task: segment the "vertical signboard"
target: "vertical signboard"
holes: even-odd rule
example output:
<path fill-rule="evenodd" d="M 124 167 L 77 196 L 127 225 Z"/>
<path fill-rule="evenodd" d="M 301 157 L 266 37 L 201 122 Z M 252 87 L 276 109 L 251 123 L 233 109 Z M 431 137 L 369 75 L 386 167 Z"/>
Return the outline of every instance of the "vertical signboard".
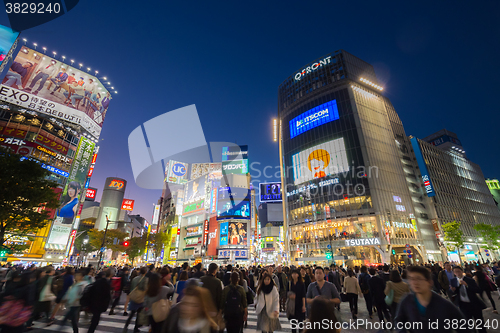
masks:
<path fill-rule="evenodd" d="M 10 67 L 13 58 L 13 54 L 17 46 L 17 41 L 15 40 L 19 37 L 19 32 L 15 32 L 11 29 L 0 24 L 0 81 L 4 76 L 2 74 L 6 68 Z M 4 74 L 6 74 L 6 69 Z"/>
<path fill-rule="evenodd" d="M 421 172 L 422 180 L 424 184 L 424 188 L 426 192 L 428 197 L 432 197 L 436 195 L 435 191 L 433 186 L 426 166 L 420 147 L 420 145 L 417 138 L 413 137 L 414 138 L 410 139 L 412 146 L 414 150 L 416 159 Z"/>
<path fill-rule="evenodd" d="M 66 185 L 62 194 L 60 205 L 56 212 L 56 217 L 53 222 L 51 231 L 47 243 L 46 247 L 51 247 L 62 249 L 67 245 L 68 238 L 72 229 L 74 219 L 77 214 L 78 205 L 82 191 L 86 182 L 88 170 L 92 160 L 95 144 L 84 137 L 81 137 L 76 151 L 75 156 Z"/>

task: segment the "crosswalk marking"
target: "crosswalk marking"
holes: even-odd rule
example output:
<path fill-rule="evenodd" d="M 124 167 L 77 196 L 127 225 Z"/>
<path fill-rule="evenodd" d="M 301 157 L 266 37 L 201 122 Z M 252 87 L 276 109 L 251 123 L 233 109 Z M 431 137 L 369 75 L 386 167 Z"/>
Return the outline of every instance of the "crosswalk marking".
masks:
<path fill-rule="evenodd" d="M 97 328 L 96 333 L 122 333 L 126 321 L 129 316 L 123 316 L 123 305 L 118 305 L 115 309 L 115 315 L 109 316 L 109 310 L 101 315 L 101 319 Z M 69 333 L 73 332 L 70 319 L 68 320 L 63 328 L 59 327 L 63 317 L 62 315 L 56 317 L 56 323 L 47 327 L 45 322 L 36 322 L 35 320 L 33 327 L 35 329 L 31 332 L 56 332 Z M 244 328 L 243 333 L 255 333 L 257 328 L 257 315 L 253 306 L 248 307 L 249 312 L 247 321 L 248 325 L 247 328 Z M 275 332 L 291 332 L 290 325 L 287 318 L 281 312 L 279 319 L 283 330 Z M 91 321 L 85 321 L 83 311 L 80 315 L 79 328 L 80 332 L 86 332 Z M 127 330 L 132 333 L 136 317 L 134 317 L 131 322 Z M 141 327 L 140 332 L 149 332 L 149 327 Z"/>

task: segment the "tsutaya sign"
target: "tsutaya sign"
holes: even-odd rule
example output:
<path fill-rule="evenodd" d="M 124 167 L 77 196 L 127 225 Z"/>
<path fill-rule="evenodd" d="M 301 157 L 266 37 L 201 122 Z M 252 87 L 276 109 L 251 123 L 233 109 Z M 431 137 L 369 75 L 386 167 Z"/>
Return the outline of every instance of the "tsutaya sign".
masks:
<path fill-rule="evenodd" d="M 304 76 L 316 70 L 324 65 L 326 65 L 330 63 L 331 56 L 329 56 L 325 58 L 324 59 L 314 63 L 310 66 L 307 67 L 300 72 L 299 72 L 295 75 L 295 79 L 296 81 L 300 81 Z"/>
<path fill-rule="evenodd" d="M 366 239 L 353 239 L 345 240 L 346 247 L 347 246 L 356 246 L 375 245 L 380 245 L 381 243 L 379 238 L 370 238 Z"/>

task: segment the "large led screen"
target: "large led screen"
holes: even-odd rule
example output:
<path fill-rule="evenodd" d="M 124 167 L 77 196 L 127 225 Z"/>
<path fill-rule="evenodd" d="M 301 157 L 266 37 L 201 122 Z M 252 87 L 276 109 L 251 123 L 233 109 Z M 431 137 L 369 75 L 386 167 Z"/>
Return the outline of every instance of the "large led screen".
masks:
<path fill-rule="evenodd" d="M 290 138 L 293 138 L 309 130 L 329 122 L 339 119 L 339 115 L 336 100 L 332 100 L 307 111 L 289 121 L 290 129 Z"/>
<path fill-rule="evenodd" d="M 17 38 L 19 34 L 18 32 L 14 32 L 9 28 L 2 25 L 0 25 L 0 65 L 7 56 Z"/>
<path fill-rule="evenodd" d="M 221 187 L 218 189 L 219 193 L 218 196 L 219 200 L 229 199 L 233 199 L 250 200 L 251 192 L 250 194 L 250 189 L 246 188 L 230 187 Z"/>
<path fill-rule="evenodd" d="M 310 181 L 310 180 L 322 178 L 327 176 L 349 171 L 348 160 L 346 154 L 346 150 L 343 138 L 339 138 L 304 150 L 292 156 L 294 184 L 297 185 Z"/>
<path fill-rule="evenodd" d="M 206 175 L 196 179 L 189 182 L 185 185 L 184 201 L 184 205 L 188 203 L 194 202 L 203 198 L 204 199 L 206 195 L 206 189 L 208 186 L 209 192 L 211 187 L 208 181 L 208 176 Z"/>
<path fill-rule="evenodd" d="M 88 132 L 98 137 L 110 103 L 111 95 L 96 77 L 82 69 L 78 69 L 39 52 L 23 46 L 19 52 L 5 76 L 0 87 L 0 98 L 6 101 L 37 112 L 67 121 L 81 126 Z"/>
<path fill-rule="evenodd" d="M 229 222 L 228 229 L 228 245 L 247 245 L 247 223 L 239 222 Z"/>
<path fill-rule="evenodd" d="M 224 200 L 219 200 L 217 206 L 217 219 L 235 218 L 250 219 L 250 201 L 243 201 L 226 199 Z"/>

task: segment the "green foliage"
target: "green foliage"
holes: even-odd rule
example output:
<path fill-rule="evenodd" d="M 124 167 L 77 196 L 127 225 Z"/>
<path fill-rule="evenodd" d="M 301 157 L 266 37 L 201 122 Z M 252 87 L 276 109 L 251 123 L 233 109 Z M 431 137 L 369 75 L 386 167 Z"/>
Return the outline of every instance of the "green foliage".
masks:
<path fill-rule="evenodd" d="M 139 257 L 144 254 L 146 246 L 147 240 L 147 235 L 145 234 L 141 237 L 134 237 L 129 239 L 129 246 L 125 248 L 124 252 L 128 255 L 129 259 L 133 265 L 135 258 Z"/>
<path fill-rule="evenodd" d="M 460 255 L 460 251 L 464 246 L 465 239 L 463 231 L 460 228 L 461 222 L 454 221 L 442 225 L 444 233 L 444 240 L 449 243 L 447 247 L 448 251 L 457 251 L 460 262 L 461 260 Z"/>
<path fill-rule="evenodd" d="M 493 226 L 489 224 L 482 223 L 474 225 L 474 229 L 479 232 L 479 233 L 486 245 L 485 247 L 489 250 L 494 251 L 500 249 L 500 244 L 498 240 L 500 236 L 500 226 L 498 225 Z"/>
<path fill-rule="evenodd" d="M 1 206 L 0 213 L 0 248 L 5 248 L 17 252 L 25 250 L 28 245 L 17 245 L 8 241 L 18 236 L 23 236 L 32 235 L 47 225 L 49 221 L 50 210 L 57 209 L 59 202 L 57 196 L 53 189 L 57 187 L 57 184 L 46 179 L 51 173 L 44 169 L 36 162 L 27 160 L 23 161 L 20 160 L 21 156 L 13 153 L 7 149 L 0 146 L 0 202 Z"/>
<path fill-rule="evenodd" d="M 159 232 L 155 233 L 150 233 L 148 239 L 148 247 L 153 250 L 153 251 L 155 258 L 161 257 L 160 256 L 163 248 L 165 244 L 168 240 L 168 234 L 166 233 Z"/>
<path fill-rule="evenodd" d="M 124 252 L 126 248 L 121 243 L 128 237 L 128 233 L 115 229 L 108 229 L 106 235 L 106 239 L 104 247 L 113 251 Z M 104 230 L 91 229 L 87 232 L 89 237 L 89 242 L 87 245 L 87 251 L 97 251 L 101 248 L 104 235 Z M 117 239 L 117 244 L 114 244 L 115 238 Z"/>

